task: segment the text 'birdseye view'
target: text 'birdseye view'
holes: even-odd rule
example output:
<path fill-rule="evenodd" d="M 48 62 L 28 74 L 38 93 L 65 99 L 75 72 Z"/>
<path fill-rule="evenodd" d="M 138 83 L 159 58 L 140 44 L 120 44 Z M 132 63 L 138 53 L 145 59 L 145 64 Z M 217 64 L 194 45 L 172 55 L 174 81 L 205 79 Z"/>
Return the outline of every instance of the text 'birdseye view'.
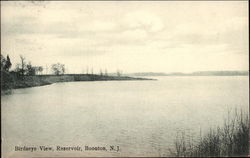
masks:
<path fill-rule="evenodd" d="M 248 31 L 249 24 L 248 1 L 1 1 L 1 140 L 2 158 L 75 157 L 206 157 L 249 156 L 249 45 Z"/>

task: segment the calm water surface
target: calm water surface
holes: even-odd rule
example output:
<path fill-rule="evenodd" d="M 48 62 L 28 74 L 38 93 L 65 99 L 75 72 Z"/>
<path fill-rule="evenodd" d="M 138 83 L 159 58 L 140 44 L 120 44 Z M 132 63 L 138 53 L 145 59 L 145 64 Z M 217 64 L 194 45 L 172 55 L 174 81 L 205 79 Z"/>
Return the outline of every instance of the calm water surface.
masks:
<path fill-rule="evenodd" d="M 249 108 L 249 88 L 248 77 L 240 77 L 152 77 L 159 79 L 156 81 L 122 81 L 78 82 L 58 83 L 46 86 L 14 90 L 11 95 L 2 96 L 2 109 L 1 113 L 2 117 L 2 141 L 4 157 L 49 156 L 161 156 L 167 156 L 177 134 L 182 131 L 188 132 L 197 136 L 201 128 L 203 134 L 211 127 L 221 125 L 229 110 L 233 110 L 236 107 L 247 112 Z M 65 146 L 104 146 L 108 147 L 112 145 L 121 147 L 119 152 L 90 151 L 78 152 L 14 152 L 14 146 L 39 146 L 41 145 L 54 146 L 58 145 Z"/>

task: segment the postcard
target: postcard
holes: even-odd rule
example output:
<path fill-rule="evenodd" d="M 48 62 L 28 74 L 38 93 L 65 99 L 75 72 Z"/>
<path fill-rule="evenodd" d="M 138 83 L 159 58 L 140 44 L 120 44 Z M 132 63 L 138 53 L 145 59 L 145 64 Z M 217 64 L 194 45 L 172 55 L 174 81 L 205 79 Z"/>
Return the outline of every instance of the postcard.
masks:
<path fill-rule="evenodd" d="M 200 157 L 249 156 L 249 20 L 248 1 L 1 1 L 1 120 L 2 134 L 1 138 L 2 158 L 20 158 L 129 157 Z"/>

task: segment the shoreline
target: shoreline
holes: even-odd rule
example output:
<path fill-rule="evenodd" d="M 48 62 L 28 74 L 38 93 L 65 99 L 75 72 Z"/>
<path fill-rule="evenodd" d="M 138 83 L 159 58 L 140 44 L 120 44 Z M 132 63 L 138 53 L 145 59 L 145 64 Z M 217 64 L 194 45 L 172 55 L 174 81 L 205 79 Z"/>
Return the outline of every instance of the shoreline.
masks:
<path fill-rule="evenodd" d="M 142 78 L 138 77 L 120 76 L 108 76 L 102 75 L 104 76 L 99 75 L 85 74 L 65 74 L 63 75 L 43 75 L 25 76 L 19 77 L 10 75 L 11 79 L 11 81 L 3 83 L 1 84 L 4 84 L 4 87 L 8 87 L 9 88 L 5 88 L 1 87 L 1 95 L 8 91 L 12 89 L 29 88 L 41 86 L 50 85 L 54 83 L 61 82 L 69 82 L 88 81 L 125 81 L 134 80 L 132 81 L 139 80 L 155 80 L 157 79 Z"/>

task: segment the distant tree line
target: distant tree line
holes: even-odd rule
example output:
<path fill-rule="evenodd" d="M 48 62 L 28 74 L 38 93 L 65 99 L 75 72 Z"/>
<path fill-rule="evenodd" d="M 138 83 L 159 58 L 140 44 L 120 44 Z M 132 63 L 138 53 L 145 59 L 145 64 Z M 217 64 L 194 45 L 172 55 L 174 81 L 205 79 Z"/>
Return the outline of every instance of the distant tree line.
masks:
<path fill-rule="evenodd" d="M 20 60 L 21 62 L 17 64 L 16 63 L 16 68 L 14 69 L 14 73 L 15 72 L 20 75 L 24 76 L 25 75 L 32 76 L 30 75 L 42 74 L 43 70 L 43 67 L 41 66 L 33 66 L 30 61 L 28 62 L 26 62 L 25 56 L 24 58 L 21 54 L 20 56 Z"/>
<path fill-rule="evenodd" d="M 20 63 L 17 63 L 15 67 L 11 72 L 10 69 L 12 65 L 9 55 L 8 54 L 6 58 L 2 55 L 1 56 L 1 72 L 3 71 L 6 73 L 11 73 L 20 76 L 29 76 L 43 74 L 43 70 L 44 70 L 42 66 L 33 66 L 30 61 L 26 61 L 26 58 L 22 55 L 20 55 Z M 65 65 L 63 64 L 57 63 L 51 65 L 51 70 L 53 74 L 57 75 L 61 75 L 65 73 Z"/>
<path fill-rule="evenodd" d="M 122 76 L 123 72 L 123 71 L 118 69 L 115 73 L 108 73 L 107 69 L 104 69 L 104 72 L 102 68 L 101 70 L 100 68 L 99 73 L 100 76 L 104 76 L 115 75 L 119 77 Z M 87 74 L 88 76 L 89 72 L 89 68 L 87 65 L 86 70 L 85 72 L 83 68 L 82 74 Z M 93 66 L 91 69 L 91 73 L 89 74 L 94 75 Z"/>
<path fill-rule="evenodd" d="M 6 56 L 6 59 L 2 54 L 1 56 L 1 72 L 3 71 L 9 73 L 14 74 L 17 76 L 28 76 L 39 75 L 43 74 L 44 68 L 41 66 L 33 66 L 30 61 L 27 61 L 25 57 L 22 55 L 18 56 L 20 57 L 20 63 L 17 63 L 12 71 L 10 71 L 10 69 L 12 65 L 9 55 Z M 52 74 L 57 75 L 61 75 L 65 74 L 65 69 L 66 71 L 65 65 L 60 63 L 56 63 L 51 65 L 51 70 Z M 108 76 L 108 73 L 106 68 L 104 71 L 101 69 L 100 69 L 100 76 Z M 116 75 L 118 76 L 122 76 L 122 72 L 121 70 L 117 70 Z M 86 74 L 90 73 L 87 71 L 89 70 L 87 66 Z M 91 74 L 93 75 L 93 67 L 91 70 Z M 46 75 L 47 73 L 47 65 L 46 67 Z"/>
<path fill-rule="evenodd" d="M 44 70 L 42 66 L 33 66 L 30 61 L 27 61 L 25 57 L 22 55 L 20 55 L 20 62 L 15 65 L 15 68 L 11 69 L 12 65 L 11 59 L 10 58 L 8 54 L 6 57 L 1 54 L 1 89 L 5 90 L 6 89 L 10 89 L 18 84 L 25 85 L 26 83 L 25 76 L 32 76 L 39 75 L 43 74 L 43 70 Z M 61 75 L 65 73 L 65 65 L 63 64 L 57 63 L 51 65 L 51 72 L 56 75 Z M 46 67 L 46 74 L 47 72 L 47 65 Z"/>

